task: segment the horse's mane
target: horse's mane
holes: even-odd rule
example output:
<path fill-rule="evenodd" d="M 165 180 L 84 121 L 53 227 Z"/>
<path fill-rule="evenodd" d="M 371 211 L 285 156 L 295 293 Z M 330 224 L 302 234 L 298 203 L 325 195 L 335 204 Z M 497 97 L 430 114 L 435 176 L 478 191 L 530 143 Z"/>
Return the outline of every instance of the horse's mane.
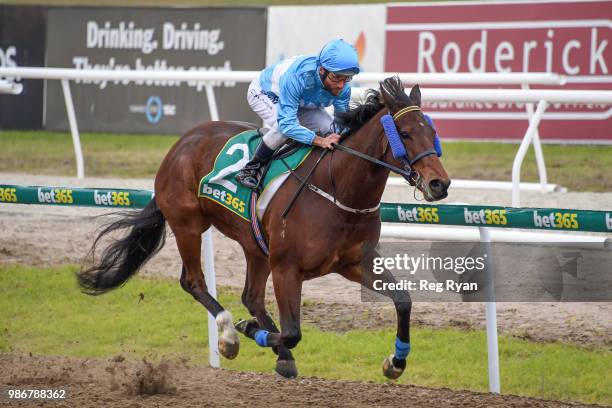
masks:
<path fill-rule="evenodd" d="M 381 94 L 378 90 L 372 89 L 367 89 L 365 101 L 361 103 L 352 103 L 349 110 L 338 115 L 341 121 L 341 125 L 350 129 L 351 134 L 358 130 L 382 109 L 385 107 Z M 404 90 L 404 86 L 398 76 L 394 76 L 386 79 L 381 83 L 381 87 L 395 100 L 410 106 L 412 102 Z"/>

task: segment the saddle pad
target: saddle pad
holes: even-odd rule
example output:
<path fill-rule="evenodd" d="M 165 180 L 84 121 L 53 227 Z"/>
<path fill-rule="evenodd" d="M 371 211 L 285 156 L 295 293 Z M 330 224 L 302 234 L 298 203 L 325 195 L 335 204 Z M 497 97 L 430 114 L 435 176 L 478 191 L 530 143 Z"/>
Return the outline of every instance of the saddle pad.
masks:
<path fill-rule="evenodd" d="M 236 214 L 245 220 L 250 221 L 251 190 L 239 184 L 234 178 L 235 174 L 249 162 L 261 140 L 261 135 L 255 130 L 249 130 L 238 134 L 229 139 L 216 158 L 212 171 L 202 178 L 199 185 L 198 196 L 210 199 Z M 263 181 L 263 189 L 260 196 L 266 198 L 266 205 L 276 190 L 283 184 L 278 182 L 285 179 L 289 172 L 283 163 L 279 160 L 273 160 Z M 305 159 L 313 149 L 309 146 L 304 146 L 283 160 L 293 169 L 296 169 Z M 259 217 L 263 216 L 263 211 L 258 211 Z"/>

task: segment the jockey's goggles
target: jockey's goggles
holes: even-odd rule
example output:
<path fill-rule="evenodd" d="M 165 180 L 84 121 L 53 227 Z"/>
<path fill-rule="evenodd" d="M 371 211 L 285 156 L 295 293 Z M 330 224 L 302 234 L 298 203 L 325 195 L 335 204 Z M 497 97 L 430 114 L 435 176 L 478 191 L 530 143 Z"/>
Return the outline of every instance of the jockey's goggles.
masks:
<path fill-rule="evenodd" d="M 344 82 L 345 83 L 352 81 L 353 75 L 343 75 L 328 71 L 328 78 L 329 78 L 331 82 L 336 83 Z"/>

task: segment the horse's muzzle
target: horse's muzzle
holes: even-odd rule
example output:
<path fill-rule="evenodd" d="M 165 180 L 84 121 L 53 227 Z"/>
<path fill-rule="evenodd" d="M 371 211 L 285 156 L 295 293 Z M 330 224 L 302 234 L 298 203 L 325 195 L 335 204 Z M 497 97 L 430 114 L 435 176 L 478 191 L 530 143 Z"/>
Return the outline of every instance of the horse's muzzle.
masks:
<path fill-rule="evenodd" d="M 448 188 L 450 185 L 450 180 L 446 181 L 439 179 L 434 179 L 429 182 L 429 191 L 431 194 L 433 200 L 440 200 L 446 198 L 448 195 Z"/>

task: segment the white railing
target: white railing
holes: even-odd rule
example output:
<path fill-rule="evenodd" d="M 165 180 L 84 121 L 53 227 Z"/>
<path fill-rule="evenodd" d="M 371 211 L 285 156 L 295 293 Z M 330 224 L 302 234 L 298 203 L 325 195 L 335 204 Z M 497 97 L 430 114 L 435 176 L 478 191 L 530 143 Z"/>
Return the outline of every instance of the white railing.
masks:
<path fill-rule="evenodd" d="M 171 80 L 180 81 L 197 81 L 204 84 L 209 105 L 210 116 L 212 120 L 219 120 L 214 89 L 215 82 L 221 81 L 242 82 L 249 82 L 258 75 L 259 71 L 152 71 L 118 70 L 109 71 L 97 70 L 81 70 L 66 68 L 49 68 L 18 67 L 14 68 L 0 68 L 0 77 L 8 77 L 61 80 L 77 165 L 77 177 L 84 178 L 84 164 L 77 124 L 68 80 L 115 81 Z M 474 85 L 478 84 L 519 85 L 525 87 L 536 84 L 545 85 L 563 85 L 566 81 L 566 77 L 548 73 L 467 73 L 445 74 L 421 73 L 402 73 L 398 76 L 405 82 L 424 84 L 451 84 Z M 536 126 L 531 138 L 535 150 L 540 179 L 540 190 L 545 191 L 558 191 L 560 186 L 548 184 L 544 159 Z M 481 182 L 469 180 L 456 180 L 452 188 L 489 188 L 508 189 L 508 183 L 500 182 Z M 388 73 L 363 73 L 354 78 L 357 84 L 373 84 L 394 74 Z M 440 95 L 438 90 L 429 90 L 428 100 L 445 100 L 444 95 Z M 519 187 L 523 189 L 534 188 L 533 183 L 520 183 Z M 533 106 L 528 104 L 527 109 L 529 113 L 533 111 Z M 499 90 L 489 90 L 495 95 L 499 95 Z M 438 92 L 439 97 L 430 92 Z M 359 90 L 354 94 L 359 96 Z"/>
<path fill-rule="evenodd" d="M 203 82 L 214 81 L 251 82 L 261 71 L 165 71 L 127 70 L 81 70 L 70 68 L 14 67 L 12 68 L 0 68 L 0 77 L 11 77 L 36 79 L 99 80 L 124 80 L 128 81 L 145 80 L 160 80 L 199 81 Z M 535 85 L 565 85 L 567 77 L 549 73 L 453 73 L 399 73 L 398 75 L 402 81 L 422 84 L 453 85 Z M 396 74 L 392 73 L 362 73 L 355 77 L 354 82 L 375 83 Z"/>
<path fill-rule="evenodd" d="M 548 90 L 512 89 L 459 89 L 437 88 L 421 88 L 422 100 L 429 101 L 497 102 L 537 103 L 537 109 L 530 119 L 529 126 L 523 138 L 513 163 L 512 174 L 512 205 L 516 207 L 520 206 L 520 169 L 530 143 L 537 141 L 536 150 L 536 158 L 542 155 L 537 129 L 544 113 L 550 103 L 581 103 L 612 104 L 612 91 L 588 90 Z M 354 94 L 358 97 L 364 93 L 365 89 L 355 89 Z M 546 190 L 546 183 L 542 180 L 542 189 Z M 542 156 L 541 158 L 541 167 L 544 168 Z"/>
<path fill-rule="evenodd" d="M 612 91 L 504 89 L 468 89 L 426 88 L 421 92 L 424 101 L 503 102 L 526 103 L 529 120 L 529 126 L 521 143 L 513 163 L 512 178 L 512 194 L 514 207 L 520 205 L 520 169 L 529 144 L 533 143 L 540 179 L 540 186 L 542 191 L 558 190 L 557 186 L 548 184 L 545 165 L 538 130 L 538 126 L 549 103 L 589 103 L 612 104 Z M 84 178 L 84 164 L 77 124 L 68 80 L 116 81 L 169 80 L 180 81 L 196 81 L 205 84 L 211 120 L 219 120 L 214 89 L 215 81 L 249 82 L 258 75 L 258 71 L 187 71 L 83 70 L 64 68 L 12 67 L 14 68 L 0 68 L 0 77 L 15 78 L 50 79 L 61 80 L 77 163 L 77 177 Z M 524 88 L 532 84 L 561 85 L 567 82 L 566 77 L 548 73 L 510 73 L 506 74 L 484 73 L 433 74 L 429 73 L 403 73 L 398 74 L 403 81 L 425 84 L 519 84 Z M 394 74 L 388 73 L 362 73 L 355 78 L 356 82 L 376 82 Z M 360 98 L 363 94 L 364 88 L 354 88 L 353 98 Z M 460 180 L 459 184 L 468 185 L 464 180 Z M 538 104 L 534 113 L 533 103 Z M 503 184 L 497 188 L 504 188 Z"/>

